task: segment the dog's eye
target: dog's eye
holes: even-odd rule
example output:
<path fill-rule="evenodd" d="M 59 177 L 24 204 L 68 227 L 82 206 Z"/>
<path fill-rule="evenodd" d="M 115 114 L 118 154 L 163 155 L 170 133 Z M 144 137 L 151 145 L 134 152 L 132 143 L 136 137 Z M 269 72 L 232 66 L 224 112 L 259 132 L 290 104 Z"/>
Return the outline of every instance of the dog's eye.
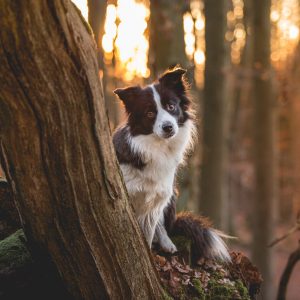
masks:
<path fill-rule="evenodd" d="M 147 117 L 150 118 L 154 118 L 155 114 L 154 112 L 150 111 L 147 112 Z"/>
<path fill-rule="evenodd" d="M 175 109 L 175 105 L 171 104 L 167 104 L 166 107 L 168 111 L 174 111 Z"/>
<path fill-rule="evenodd" d="M 189 104 L 184 104 L 183 106 L 183 110 L 186 111 L 187 111 L 189 106 L 187 105 Z"/>

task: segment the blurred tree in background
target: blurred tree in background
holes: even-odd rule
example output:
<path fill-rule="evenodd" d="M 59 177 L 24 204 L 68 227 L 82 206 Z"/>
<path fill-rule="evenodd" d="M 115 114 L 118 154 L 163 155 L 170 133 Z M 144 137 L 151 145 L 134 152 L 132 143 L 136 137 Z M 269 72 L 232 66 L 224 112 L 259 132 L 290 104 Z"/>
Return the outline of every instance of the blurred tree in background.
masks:
<path fill-rule="evenodd" d="M 175 66 L 179 64 L 183 67 L 187 67 L 187 57 L 185 51 L 183 20 L 183 16 L 186 6 L 186 1 L 184 0 L 175 1 L 169 0 L 150 0 L 150 36 L 149 41 L 150 45 L 149 52 L 149 64 L 152 72 L 152 76 L 156 77 L 170 67 Z"/>
<path fill-rule="evenodd" d="M 264 279 L 269 284 L 264 286 L 264 295 L 265 299 L 274 299 L 274 286 L 270 283 L 273 283 L 274 270 L 272 264 L 272 250 L 267 246 L 274 233 L 274 210 L 276 202 L 276 170 L 275 143 L 275 112 L 276 100 L 273 96 L 272 91 L 272 81 L 273 75 L 270 56 L 271 54 L 271 22 L 270 18 L 271 0 L 257 0 L 253 2 L 254 11 L 253 9 L 253 76 L 254 80 L 253 84 L 254 122 L 254 147 L 255 193 L 253 205 L 253 257 L 254 261 L 260 266 Z"/>
<path fill-rule="evenodd" d="M 225 0 L 208 0 L 204 2 L 204 10 L 206 22 L 205 31 L 206 56 L 205 67 L 203 101 L 203 153 L 201 179 L 201 184 L 200 188 L 201 192 L 200 207 L 203 214 L 209 216 L 217 227 L 225 230 L 226 216 L 228 209 L 226 209 L 228 196 L 226 175 L 227 163 L 227 145 L 228 99 L 228 95 L 226 89 L 226 82 L 229 63 L 229 54 L 225 40 L 225 36 L 227 29 L 227 24 L 228 2 Z"/>
<path fill-rule="evenodd" d="M 99 69 L 103 70 L 104 68 L 104 58 L 103 49 L 101 46 L 101 40 L 104 34 L 104 29 L 107 1 L 105 0 L 89 0 L 87 1 L 88 11 L 88 21 L 93 31 L 95 40 L 97 44 L 98 48 Z"/>

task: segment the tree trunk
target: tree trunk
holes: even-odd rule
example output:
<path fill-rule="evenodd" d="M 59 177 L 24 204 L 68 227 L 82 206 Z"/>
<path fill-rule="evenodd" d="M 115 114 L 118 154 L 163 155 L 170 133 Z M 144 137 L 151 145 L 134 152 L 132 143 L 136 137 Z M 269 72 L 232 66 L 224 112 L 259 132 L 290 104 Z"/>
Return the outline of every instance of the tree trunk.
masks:
<path fill-rule="evenodd" d="M 271 94 L 272 90 L 271 80 L 272 78 L 272 72 L 270 60 L 270 41 L 271 35 L 270 12 L 271 0 L 255 0 L 253 3 L 253 31 L 254 85 L 254 135 L 255 139 L 254 144 L 254 157 L 256 192 L 253 204 L 254 210 L 254 216 L 253 259 L 260 269 L 264 278 L 263 291 L 263 299 L 274 299 L 274 295 L 272 262 L 272 250 L 266 246 L 273 236 L 273 217 L 274 213 L 276 177 L 275 172 L 276 171 L 275 164 L 275 102 Z"/>
<path fill-rule="evenodd" d="M 289 107 L 290 111 L 291 133 L 290 133 L 292 138 L 291 143 L 291 150 L 293 166 L 293 196 L 292 200 L 293 202 L 292 209 L 293 213 L 300 212 L 300 184 L 299 186 L 300 178 L 300 141 L 299 137 L 300 125 L 300 89 L 299 85 L 300 67 L 300 42 L 296 49 L 295 56 L 291 62 L 291 64 L 289 67 L 287 76 L 286 81 L 286 90 L 289 94 L 287 95 L 288 99 Z"/>
<path fill-rule="evenodd" d="M 97 45 L 98 51 L 97 50 L 98 55 L 99 67 L 102 70 L 104 70 L 104 61 L 102 44 L 101 43 L 104 32 L 104 28 L 106 11 L 107 1 L 105 0 L 89 0 L 87 1 L 88 5 L 88 20 L 91 27 L 94 33 L 94 37 Z"/>
<path fill-rule="evenodd" d="M 102 38 L 104 34 L 104 29 L 106 13 L 107 5 L 107 0 L 88 0 L 88 20 L 91 27 L 94 33 L 94 37 L 97 44 L 97 48 L 98 58 L 100 73 L 102 75 L 103 89 L 105 97 L 105 101 L 108 112 L 110 123 L 110 128 L 116 128 L 120 121 L 120 110 L 119 103 L 114 100 L 116 100 L 115 95 L 112 91 L 116 88 L 113 86 L 110 90 L 110 87 L 106 85 L 110 83 L 114 80 L 109 74 L 109 66 L 105 65 L 104 60 L 104 52 L 102 46 Z"/>
<path fill-rule="evenodd" d="M 200 209 L 204 215 L 210 217 L 216 226 L 220 228 L 224 228 L 226 222 L 225 217 L 226 212 L 225 205 L 227 205 L 226 174 L 227 155 L 226 132 L 228 117 L 226 99 L 226 68 L 228 65 L 228 58 L 227 47 L 225 42 L 227 6 L 226 0 L 205 0 L 205 15 L 206 23 L 205 32 L 206 52 L 204 93 L 203 116 L 203 152 L 201 182 L 201 190 Z"/>
<path fill-rule="evenodd" d="M 161 294 L 161 287 L 150 257 L 150 252 L 143 239 L 129 204 L 112 145 L 101 85 L 99 80 L 95 44 L 88 29 L 71 2 L 67 0 L 35 1 L 0 0 L 0 79 L 0 133 L 1 163 L 13 192 L 16 204 L 21 217 L 23 227 L 34 252 L 34 257 L 48 257 L 53 262 L 70 294 L 76 299 L 159 299 Z"/>
<path fill-rule="evenodd" d="M 184 33 L 183 24 L 183 15 L 185 8 L 185 0 L 174 1 L 172 0 L 151 0 L 150 3 L 150 48 L 149 63 L 151 67 L 152 75 L 155 78 L 161 73 L 170 67 L 173 67 L 179 63 L 182 67 L 187 67 L 187 57 L 185 53 Z"/>
<path fill-rule="evenodd" d="M 233 102 L 230 119 L 230 126 L 229 155 L 229 163 L 233 166 L 242 160 L 246 163 L 253 165 L 253 151 L 245 141 L 253 141 L 253 126 L 252 122 L 253 116 L 253 79 L 253 72 L 252 68 L 253 64 L 253 36 L 249 34 L 252 23 L 252 15 L 253 7 L 252 0 L 244 0 L 244 15 L 243 22 L 246 32 L 245 45 L 241 54 L 241 60 L 239 65 L 234 68 L 235 73 L 234 84 Z M 246 186 L 242 181 L 242 177 L 239 170 L 231 167 L 229 182 L 229 198 L 230 206 L 228 222 L 229 231 L 231 235 L 235 236 L 238 227 L 234 216 L 239 212 L 241 205 L 245 208 L 247 223 L 251 228 L 250 220 L 251 212 L 249 211 L 250 205 L 249 197 L 252 197 L 253 187 Z"/>

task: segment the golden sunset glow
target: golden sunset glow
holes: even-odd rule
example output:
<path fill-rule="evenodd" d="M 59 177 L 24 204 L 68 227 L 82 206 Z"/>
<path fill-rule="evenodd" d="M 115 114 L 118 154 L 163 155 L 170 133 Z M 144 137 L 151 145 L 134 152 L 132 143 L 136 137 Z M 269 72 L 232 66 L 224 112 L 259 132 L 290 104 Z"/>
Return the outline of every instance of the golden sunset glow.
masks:
<path fill-rule="evenodd" d="M 114 46 L 114 41 L 117 34 L 117 27 L 116 23 L 117 15 L 117 10 L 115 5 L 111 4 L 107 6 L 106 15 L 106 19 L 104 27 L 104 34 L 102 40 L 102 45 L 105 55 L 105 59 L 109 62 L 110 62 L 113 56 Z"/>
<path fill-rule="evenodd" d="M 286 60 L 290 57 L 299 41 L 299 17 L 300 13 L 298 5 L 300 1 L 296 0 L 282 0 L 281 2 L 273 1 L 271 12 L 271 21 L 273 26 L 272 35 L 271 49 L 272 49 L 271 59 L 276 68 L 280 68 Z"/>
<path fill-rule="evenodd" d="M 117 64 L 116 65 L 116 76 L 123 78 L 128 81 L 132 80 L 135 77 L 149 77 L 150 72 L 147 66 L 148 60 L 149 43 L 147 37 L 145 36 L 150 14 L 149 7 L 143 3 L 132 0 L 118 0 L 116 9 L 117 11 L 117 16 L 119 23 L 117 29 L 117 35 L 115 41 L 115 52 Z"/>
<path fill-rule="evenodd" d="M 124 80 L 129 81 L 135 78 L 146 78 L 150 76 L 150 71 L 147 65 L 148 61 L 149 42 L 148 39 L 148 22 L 150 14 L 149 5 L 149 1 L 123 0 L 118 0 L 115 5 L 110 3 L 107 7 L 104 34 L 102 38 L 102 45 L 104 52 L 105 63 L 110 65 L 114 59 L 115 76 Z M 271 59 L 273 63 L 276 67 L 280 67 L 293 52 L 299 40 L 299 15 L 298 0 L 287 0 L 277 1 L 273 0 L 270 16 L 272 24 Z M 196 78 L 196 83 L 200 86 L 202 85 L 205 59 L 205 41 L 204 36 L 205 24 L 205 20 L 203 12 L 203 2 L 196 0 L 190 1 L 190 12 L 186 12 L 183 17 L 185 47 L 185 51 L 190 61 L 194 62 L 196 70 L 195 74 Z M 233 7 L 227 14 L 227 19 L 228 29 L 225 35 L 226 41 L 230 44 L 231 50 L 231 59 L 233 64 L 239 64 L 241 59 L 241 55 L 245 46 L 247 34 L 251 34 L 251 28 L 245 28 L 244 21 L 244 0 L 233 0 Z M 88 16 L 87 1 L 83 0 L 72 0 L 79 8 L 86 20 Z"/>
<path fill-rule="evenodd" d="M 230 52 L 231 56 L 231 60 L 233 64 L 239 64 L 241 59 L 241 55 L 245 45 L 246 41 L 246 30 L 243 19 L 244 15 L 244 4 L 243 0 L 233 0 L 233 9 L 227 13 L 227 19 L 228 29 L 225 35 L 225 39 L 230 43 L 231 50 Z"/>
<path fill-rule="evenodd" d="M 195 65 L 195 81 L 197 86 L 201 87 L 203 84 L 204 74 L 205 52 L 204 29 L 205 31 L 205 19 L 203 13 L 203 3 L 196 0 L 190 2 L 190 12 L 185 13 L 183 17 L 185 47 L 185 51 L 188 57 Z"/>
<path fill-rule="evenodd" d="M 150 76 L 150 71 L 147 66 L 148 58 L 149 43 L 146 34 L 150 14 L 148 1 L 143 2 L 132 0 L 118 0 L 116 5 L 110 4 L 107 6 L 104 33 L 102 40 L 102 45 L 104 52 L 104 59 L 106 64 L 111 64 L 114 58 L 115 70 L 114 75 L 121 78 L 126 81 L 130 81 L 136 77 L 146 78 Z M 73 1 L 81 11 L 86 20 L 88 15 L 87 1 L 81 0 L 73 0 Z"/>
<path fill-rule="evenodd" d="M 195 43 L 194 26 L 194 22 L 191 14 L 189 13 L 185 13 L 183 18 L 184 22 L 184 31 L 185 49 L 187 56 L 191 59 L 192 59 L 195 51 Z"/>

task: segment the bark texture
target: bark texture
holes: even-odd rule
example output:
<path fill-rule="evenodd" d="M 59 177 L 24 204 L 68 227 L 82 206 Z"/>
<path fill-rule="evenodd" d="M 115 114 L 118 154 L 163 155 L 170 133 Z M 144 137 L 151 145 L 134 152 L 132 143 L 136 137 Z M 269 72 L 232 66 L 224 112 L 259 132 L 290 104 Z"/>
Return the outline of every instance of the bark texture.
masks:
<path fill-rule="evenodd" d="M 161 294 L 161 287 L 150 258 L 150 254 L 133 217 L 113 150 L 101 85 L 98 76 L 96 46 L 86 23 L 80 18 L 77 10 L 70 1 L 64 0 L 22 1 L 14 0 L 8 1 L 0 0 L 0 91 L 0 119 L 1 163 L 13 192 L 24 230 L 36 257 L 42 253 L 53 262 L 71 295 L 77 299 L 158 299 Z"/>
<path fill-rule="evenodd" d="M 273 235 L 274 215 L 276 177 L 275 142 L 275 102 L 272 96 L 272 86 L 271 82 L 272 76 L 272 72 L 270 60 L 270 43 L 271 33 L 270 14 L 271 0 L 255 0 L 253 3 L 253 36 L 254 80 L 253 84 L 254 122 L 254 135 L 255 139 L 254 144 L 254 156 L 255 178 L 256 191 L 253 204 L 254 212 L 253 224 L 254 228 L 253 245 L 253 259 L 261 271 L 264 279 L 263 288 L 263 299 L 274 299 L 273 275 L 272 264 L 272 249 L 268 248 L 267 245 Z"/>
<path fill-rule="evenodd" d="M 228 56 L 227 47 L 225 41 L 227 7 L 227 1 L 223 0 L 209 0 L 204 1 L 205 7 L 205 17 L 206 21 L 205 34 L 206 50 L 205 73 L 203 113 L 203 152 L 201 182 L 201 190 L 200 209 L 206 216 L 210 217 L 216 226 L 224 229 L 226 209 L 223 209 L 227 202 L 226 177 L 227 152 L 226 139 L 227 118 L 226 95 L 226 68 L 228 65 Z"/>

